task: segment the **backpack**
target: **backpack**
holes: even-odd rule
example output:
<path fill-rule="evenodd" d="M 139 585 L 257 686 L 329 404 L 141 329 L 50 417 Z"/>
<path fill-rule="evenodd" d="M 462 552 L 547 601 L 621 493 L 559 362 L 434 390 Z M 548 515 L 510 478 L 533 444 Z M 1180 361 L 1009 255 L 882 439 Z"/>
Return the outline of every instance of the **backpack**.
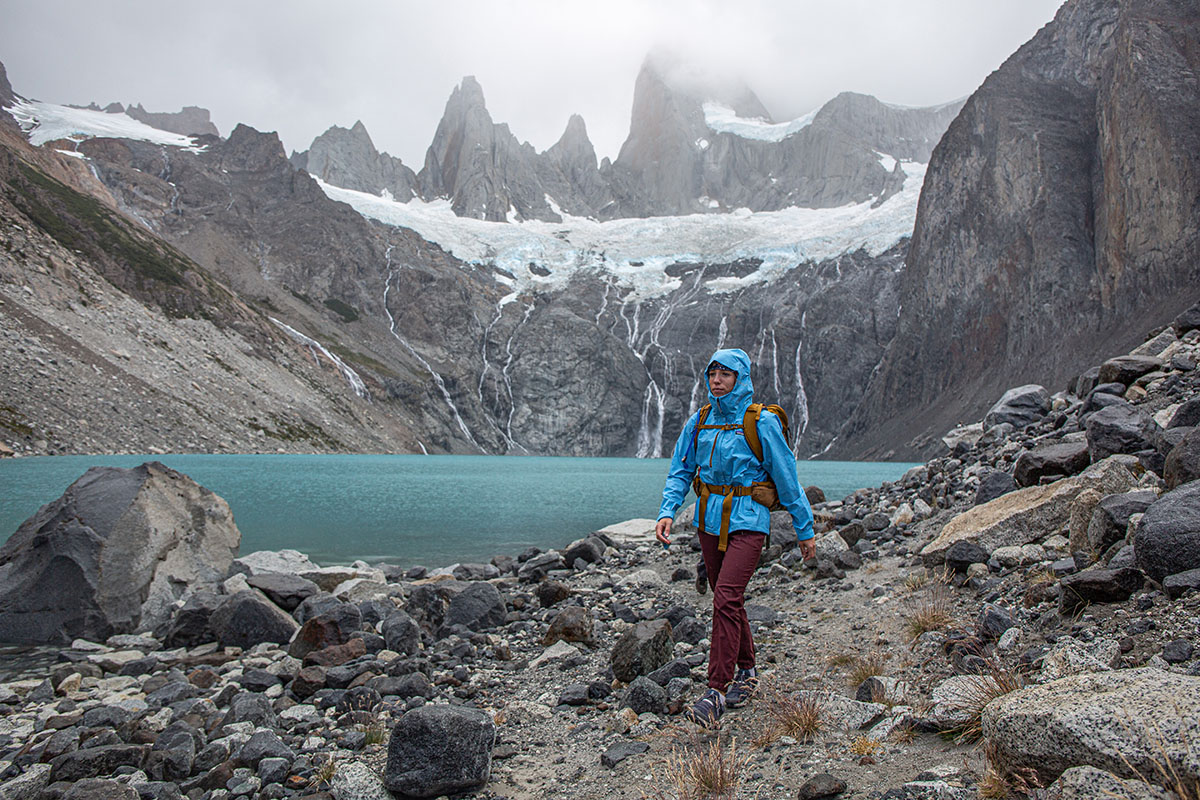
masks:
<path fill-rule="evenodd" d="M 734 486 L 714 486 L 701 482 L 698 471 L 693 478 L 692 487 L 701 503 L 697 517 L 698 527 L 703 531 L 708 498 L 712 494 L 724 495 L 722 522 L 718 549 L 722 552 L 726 550 L 729 520 L 734 496 L 749 496 L 755 501 L 767 507 L 769 511 L 783 510 L 774 482 L 768 477 L 766 481 L 756 481 L 748 487 Z M 761 464 L 763 457 L 763 448 L 758 432 L 758 421 L 764 409 L 773 413 L 780 421 L 785 442 L 790 440 L 787 414 L 780 406 L 773 404 L 752 403 L 746 410 L 741 424 L 704 425 L 711 410 L 711 404 L 706 404 L 701 408 L 693 434 L 693 452 L 697 453 L 698 433 L 700 429 L 742 430 L 748 446 Z"/>

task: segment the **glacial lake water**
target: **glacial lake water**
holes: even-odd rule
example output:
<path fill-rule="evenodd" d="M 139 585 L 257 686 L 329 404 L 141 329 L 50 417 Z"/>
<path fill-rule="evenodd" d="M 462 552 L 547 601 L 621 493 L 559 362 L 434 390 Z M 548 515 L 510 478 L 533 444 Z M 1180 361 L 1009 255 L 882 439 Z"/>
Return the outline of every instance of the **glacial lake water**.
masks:
<path fill-rule="evenodd" d="M 329 565 L 357 560 L 437 567 L 459 562 L 485 561 L 497 554 L 517 554 L 530 546 L 559 547 L 606 525 L 634 518 L 653 518 L 657 514 L 668 460 L 656 459 L 382 455 L 115 455 L 38 457 L 0 460 L 0 538 L 6 539 L 42 505 L 55 499 L 92 465 L 131 467 L 153 459 L 184 473 L 224 498 L 230 505 L 242 536 L 241 553 L 289 548 L 306 553 L 317 563 Z M 913 464 L 807 461 L 797 467 L 802 484 L 820 486 L 830 499 L 839 499 L 857 489 L 896 479 Z"/>

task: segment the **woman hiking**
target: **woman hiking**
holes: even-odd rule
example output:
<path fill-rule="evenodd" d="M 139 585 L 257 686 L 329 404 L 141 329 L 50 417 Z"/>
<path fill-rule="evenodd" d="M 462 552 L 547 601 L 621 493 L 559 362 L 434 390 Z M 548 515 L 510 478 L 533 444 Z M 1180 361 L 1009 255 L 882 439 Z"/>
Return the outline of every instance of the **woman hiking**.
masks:
<path fill-rule="evenodd" d="M 803 558 L 815 556 L 812 510 L 798 481 L 795 458 L 787 444 L 779 417 L 763 409 L 756 424 L 762 459 L 751 449 L 743 425 L 755 425 L 745 414 L 753 401 L 749 356 L 739 348 L 715 351 L 707 368 L 710 407 L 691 416 L 678 437 L 667 477 L 655 533 L 659 542 L 669 546 L 673 520 L 694 480 L 698 478 L 696 522 L 708 581 L 713 591 L 713 620 L 708 669 L 708 688 L 684 716 L 704 727 L 715 727 L 727 707 L 736 707 L 748 701 L 757 689 L 755 650 L 744 605 L 744 590 L 755 568 L 770 529 L 769 488 L 761 485 L 771 480 L 779 502 L 791 515 Z M 764 505 L 763 489 L 769 492 Z"/>

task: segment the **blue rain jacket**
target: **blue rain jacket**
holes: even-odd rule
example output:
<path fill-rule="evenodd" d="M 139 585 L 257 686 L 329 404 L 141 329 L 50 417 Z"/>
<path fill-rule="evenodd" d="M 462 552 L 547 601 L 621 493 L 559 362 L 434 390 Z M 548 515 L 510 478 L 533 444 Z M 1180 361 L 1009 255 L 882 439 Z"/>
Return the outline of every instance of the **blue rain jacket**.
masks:
<path fill-rule="evenodd" d="M 691 416 L 677 440 L 669 469 L 658 519 L 675 516 L 690 488 L 692 479 L 698 468 L 701 481 L 709 484 L 747 486 L 770 477 L 775 484 L 780 503 L 790 512 L 798 541 L 814 537 L 812 511 L 798 479 L 795 457 L 784 440 L 781 423 L 773 413 L 763 410 L 758 422 L 758 431 L 763 450 L 763 461 L 759 462 L 746 441 L 742 430 L 700 430 L 696 436 L 699 412 Z M 718 399 L 709 392 L 711 407 L 705 425 L 741 424 L 747 407 L 754 401 L 748 354 L 739 349 L 723 349 L 714 353 L 711 359 L 738 374 L 732 392 Z M 746 530 L 770 533 L 770 511 L 748 496 L 734 496 L 729 531 Z M 723 497 L 715 494 L 709 497 L 704 528 L 711 535 L 720 534 Z"/>

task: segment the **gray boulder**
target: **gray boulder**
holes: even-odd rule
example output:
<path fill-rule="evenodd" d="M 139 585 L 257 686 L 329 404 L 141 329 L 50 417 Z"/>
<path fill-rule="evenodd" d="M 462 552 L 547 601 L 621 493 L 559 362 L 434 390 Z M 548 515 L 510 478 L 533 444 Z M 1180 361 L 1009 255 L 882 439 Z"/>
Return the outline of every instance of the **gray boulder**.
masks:
<path fill-rule="evenodd" d="M 1125 537 L 1131 515 L 1142 513 L 1159 498 L 1157 493 L 1148 489 L 1106 496 L 1098 503 L 1093 512 L 1087 531 L 1088 542 L 1094 552 L 1103 553 L 1114 544 Z"/>
<path fill-rule="evenodd" d="M 971 542 L 992 553 L 999 547 L 1028 544 L 1039 541 L 1059 531 L 1070 521 L 1076 500 L 1083 491 L 1091 489 L 1103 495 L 1126 491 L 1138 483 L 1121 458 L 1112 457 L 1090 467 L 1078 476 L 1063 479 L 1047 485 L 1029 487 L 1008 493 L 988 503 L 976 506 L 952 518 L 935 538 L 919 552 L 927 564 L 938 564 L 944 561 L 946 551 L 959 540 Z"/>
<path fill-rule="evenodd" d="M 1167 576 L 1162 582 L 1164 591 L 1170 599 L 1174 600 L 1190 592 L 1200 591 L 1200 568 L 1188 570 L 1188 571 Z"/>
<path fill-rule="evenodd" d="M 200 591 L 191 595 L 163 629 L 162 633 L 165 646 L 169 648 L 192 647 L 216 640 L 210 625 L 211 614 L 221 603 L 223 598 L 213 592 Z"/>
<path fill-rule="evenodd" d="M 574 564 L 579 558 L 588 563 L 596 563 L 603 559 L 606 548 L 605 543 L 599 537 L 590 536 L 571 543 L 562 552 L 563 561 L 569 565 Z"/>
<path fill-rule="evenodd" d="M 1169 451 L 1165 460 L 1163 476 L 1169 489 L 1173 489 L 1181 485 L 1200 479 L 1200 427 L 1194 427 Z"/>
<path fill-rule="evenodd" d="M 1098 798 L 1122 798 L 1122 800 L 1174 800 L 1174 795 L 1155 785 L 1133 778 L 1121 778 L 1109 772 L 1090 766 L 1079 766 L 1065 770 L 1057 780 L 1046 789 L 1046 800 L 1094 800 Z"/>
<path fill-rule="evenodd" d="M 249 576 L 246 580 L 250 586 L 262 592 L 274 603 L 290 614 L 305 600 L 321 591 L 315 583 L 297 575 L 277 573 L 263 573 Z"/>
<path fill-rule="evenodd" d="M 1066 442 L 1046 445 L 1021 453 L 1014 464 L 1013 471 L 1013 478 L 1016 484 L 1023 487 L 1035 485 L 1043 478 L 1059 478 L 1077 474 L 1090 465 L 1089 448 L 1087 442 Z"/>
<path fill-rule="evenodd" d="M 1168 429 L 1183 427 L 1193 427 L 1200 426 L 1200 396 L 1196 396 L 1186 401 L 1177 408 L 1167 425 Z"/>
<path fill-rule="evenodd" d="M 1161 360 L 1152 356 L 1138 355 L 1126 355 L 1107 360 L 1100 366 L 1099 379 L 1100 383 L 1120 383 L 1127 386 L 1143 375 L 1161 368 L 1164 364 Z"/>
<path fill-rule="evenodd" d="M 482 711 L 456 706 L 426 705 L 406 712 L 394 727 L 390 737 L 384 783 L 387 789 L 403 796 L 426 797 L 467 792 L 483 786 L 489 778 L 493 745 L 495 740 L 495 726 L 490 716 Z"/>
<path fill-rule="evenodd" d="M 411 655 L 417 653 L 420 647 L 421 639 L 421 631 L 419 626 L 409 614 L 402 610 L 396 610 L 382 623 L 381 632 L 385 639 L 387 648 L 403 655 Z"/>
<path fill-rule="evenodd" d="M 257 592 L 243 591 L 228 597 L 212 612 L 209 622 L 212 631 L 218 642 L 225 646 L 236 646 L 247 648 L 265 642 L 270 642 L 282 644 L 289 642 L 299 627 L 293 618 Z"/>
<path fill-rule="evenodd" d="M 1017 484 L 1012 475 L 1002 470 L 989 470 L 981 476 L 974 503 L 980 505 L 987 503 L 1017 488 Z"/>
<path fill-rule="evenodd" d="M 1167 576 L 1200 568 L 1200 481 L 1193 481 L 1163 495 L 1147 509 L 1137 526 L 1133 542 L 1138 567 L 1151 577 L 1160 582 Z"/>
<path fill-rule="evenodd" d="M 1135 669 L 1074 675 L 1012 692 L 990 702 L 983 711 L 983 735 L 1002 763 L 1035 769 L 1047 784 L 1069 768 L 1086 764 L 1125 777 L 1158 775 L 1156 764 L 1168 768 L 1189 784 L 1200 779 L 1200 760 L 1195 756 L 1196 720 L 1200 718 L 1200 677 L 1172 673 L 1148 667 Z"/>
<path fill-rule="evenodd" d="M 103 641 L 112 634 L 151 630 L 169 621 L 173 606 L 189 585 L 217 582 L 225 577 L 241 540 L 227 503 L 186 476 L 155 461 L 130 469 L 99 467 L 90 469 L 58 499 L 46 505 L 18 529 L 0 549 L 0 641 L 31 643 L 67 643 L 76 638 Z"/>
<path fill-rule="evenodd" d="M 638 676 L 629 685 L 621 701 L 621 706 L 630 708 L 638 714 L 647 713 L 662 714 L 666 708 L 667 698 L 666 690 L 662 686 L 645 676 Z"/>
<path fill-rule="evenodd" d="M 639 622 L 628 630 L 614 646 L 611 656 L 611 660 L 614 676 L 625 682 L 631 682 L 640 675 L 647 675 L 671 660 L 673 651 L 672 627 L 666 619 Z"/>
<path fill-rule="evenodd" d="M 1142 572 L 1135 568 L 1123 568 L 1119 569 L 1091 569 L 1065 576 L 1060 579 L 1060 613 L 1071 616 L 1080 608 L 1094 602 L 1116 602 L 1128 599 L 1133 593 L 1142 587 L 1143 581 Z"/>
<path fill-rule="evenodd" d="M 1017 430 L 1040 420 L 1050 411 L 1050 397 L 1045 388 L 1035 383 L 1013 388 L 1005 392 L 984 417 L 984 430 L 1005 423 L 1012 424 Z"/>
<path fill-rule="evenodd" d="M 460 625 L 474 631 L 486 630 L 504 624 L 507 613 L 506 604 L 498 589 L 490 583 L 478 582 L 470 585 L 451 600 L 445 612 L 444 623 L 445 630 Z"/>
<path fill-rule="evenodd" d="M 1098 462 L 1111 455 L 1126 453 L 1130 454 L 1145 450 L 1154 450 L 1157 439 L 1158 426 L 1150 416 L 1140 409 L 1126 403 L 1119 403 L 1101 409 L 1089 417 L 1086 424 L 1087 443 L 1092 462 Z"/>

